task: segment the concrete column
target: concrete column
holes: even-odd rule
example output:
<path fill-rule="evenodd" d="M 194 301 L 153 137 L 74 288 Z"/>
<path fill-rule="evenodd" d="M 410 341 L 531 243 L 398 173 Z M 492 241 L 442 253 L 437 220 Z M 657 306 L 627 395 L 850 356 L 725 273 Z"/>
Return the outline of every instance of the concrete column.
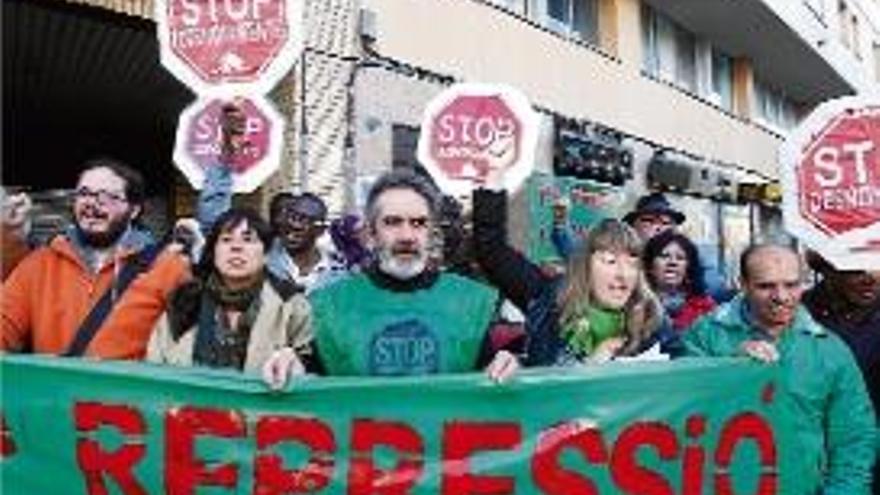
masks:
<path fill-rule="evenodd" d="M 751 119 L 755 109 L 754 103 L 756 99 L 755 90 L 754 70 L 749 60 L 744 58 L 736 58 L 733 63 L 733 106 L 735 114 L 746 119 Z"/>
<path fill-rule="evenodd" d="M 599 34 L 600 46 L 606 51 L 619 58 L 625 65 L 633 67 L 641 67 L 642 61 L 641 30 L 641 2 L 637 0 L 598 0 L 599 14 Z"/>

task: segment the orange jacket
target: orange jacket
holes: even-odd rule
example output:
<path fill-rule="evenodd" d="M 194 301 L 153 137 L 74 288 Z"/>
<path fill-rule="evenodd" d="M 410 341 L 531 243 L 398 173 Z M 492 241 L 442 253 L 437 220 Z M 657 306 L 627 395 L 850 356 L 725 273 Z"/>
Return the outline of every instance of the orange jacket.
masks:
<path fill-rule="evenodd" d="M 124 248 L 118 250 L 115 259 L 109 259 L 94 275 L 81 259 L 71 241 L 59 235 L 47 246 L 34 251 L 22 261 L 4 282 L 0 294 L 0 307 L 2 311 L 2 334 L 0 349 L 12 351 L 29 349 L 33 352 L 59 354 L 68 349 L 79 327 L 91 309 L 115 281 L 124 261 L 136 255 L 136 251 Z M 164 310 L 169 293 L 188 277 L 188 262 L 178 254 L 167 252 L 160 255 L 149 270 L 137 276 L 113 307 L 86 350 L 85 356 L 106 359 L 141 359 L 144 355 L 152 328 Z"/>

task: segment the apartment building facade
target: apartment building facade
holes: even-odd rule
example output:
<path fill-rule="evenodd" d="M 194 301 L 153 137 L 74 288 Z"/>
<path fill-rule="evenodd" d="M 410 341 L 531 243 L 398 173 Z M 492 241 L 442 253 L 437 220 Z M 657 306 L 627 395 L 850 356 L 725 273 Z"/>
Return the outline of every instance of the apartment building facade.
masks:
<path fill-rule="evenodd" d="M 608 136 L 630 155 L 625 181 L 613 181 L 625 209 L 649 189 L 664 188 L 690 219 L 685 228 L 702 244 L 722 246 L 714 261 L 723 265 L 744 242 L 776 229 L 780 218 L 769 186 L 747 201 L 737 198 L 737 184 L 772 185 L 779 177 L 776 152 L 787 131 L 815 106 L 826 99 L 873 89 L 880 85 L 880 0 L 764 0 L 683 2 L 672 0 L 311 0 L 306 2 L 306 50 L 293 70 L 271 95 L 288 120 L 282 169 L 262 190 L 262 201 L 280 189 L 306 189 L 325 196 L 335 214 L 356 207 L 372 178 L 393 166 L 415 166 L 415 148 L 422 109 L 433 96 L 454 82 L 501 82 L 521 89 L 540 112 L 542 125 L 536 169 L 549 177 L 557 171 L 565 136 Z M 76 0 L 80 4 L 150 21 L 153 3 L 148 0 Z M 165 186 L 177 213 L 187 210 L 179 205 L 192 201 L 192 193 L 179 177 Z M 515 230 L 521 243 L 530 227 L 527 215 L 516 215 Z M 529 198 L 520 194 L 513 207 L 527 212 Z"/>
<path fill-rule="evenodd" d="M 710 251 L 708 263 L 726 266 L 735 262 L 737 253 L 748 241 L 777 234 L 781 222 L 774 195 L 779 174 L 776 150 L 789 129 L 823 100 L 876 88 L 878 84 L 878 3 L 873 1 L 716 1 L 684 2 L 657 0 L 528 0 L 397 2 L 364 1 L 359 18 L 365 57 L 375 62 L 358 68 L 353 90 L 352 157 L 347 180 L 351 185 L 394 164 L 405 166 L 410 160 L 423 105 L 451 81 L 503 82 L 520 88 L 541 112 L 543 124 L 536 169 L 548 174 L 558 171 L 562 132 L 582 131 L 588 141 L 597 133 L 614 136 L 633 155 L 631 179 L 618 186 L 624 197 L 623 212 L 649 189 L 666 189 L 675 204 L 688 215 L 685 231 Z M 521 244 L 533 228 L 527 214 L 511 215 Z M 760 194 L 743 197 L 741 185 L 759 185 Z M 522 198 L 515 209 L 526 213 L 533 198 Z"/>

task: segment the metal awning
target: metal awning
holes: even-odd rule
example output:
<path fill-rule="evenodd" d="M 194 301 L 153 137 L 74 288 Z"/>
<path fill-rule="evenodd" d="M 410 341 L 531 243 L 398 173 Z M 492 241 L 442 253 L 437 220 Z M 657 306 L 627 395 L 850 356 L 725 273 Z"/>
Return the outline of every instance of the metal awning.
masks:
<path fill-rule="evenodd" d="M 153 186 L 160 184 L 167 188 L 171 171 L 171 149 L 179 111 L 194 98 L 186 87 L 160 66 L 154 24 L 138 14 L 146 2 L 134 1 L 114 2 L 132 7 L 132 16 L 111 10 L 56 0 L 3 0 L 3 183 L 28 184 L 37 188 L 68 187 L 73 180 L 71 171 L 84 159 L 97 155 L 112 155 L 128 161 L 145 172 Z"/>

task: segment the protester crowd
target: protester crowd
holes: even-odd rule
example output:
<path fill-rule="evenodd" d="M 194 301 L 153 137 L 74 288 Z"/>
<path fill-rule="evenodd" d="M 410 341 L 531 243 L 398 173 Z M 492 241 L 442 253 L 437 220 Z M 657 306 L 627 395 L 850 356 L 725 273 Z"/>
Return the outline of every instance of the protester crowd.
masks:
<path fill-rule="evenodd" d="M 85 163 L 73 193 L 72 224 L 45 246 L 27 245 L 28 198 L 12 194 L 3 201 L 2 350 L 107 359 L 141 359 L 170 365 L 220 367 L 261 374 L 269 387 L 282 388 L 303 374 L 393 376 L 482 371 L 495 383 L 512 380 L 521 366 L 592 366 L 624 357 L 746 356 L 781 368 L 783 393 L 793 407 L 804 467 L 802 475 L 819 494 L 869 494 L 872 468 L 876 494 L 880 373 L 880 271 L 844 272 L 813 254 L 810 265 L 821 279 L 804 295 L 807 266 L 799 252 L 788 245 L 755 244 L 740 255 L 740 292 L 728 301 L 715 301 L 708 291 L 699 251 L 678 228 L 686 219 L 660 192 L 643 197 L 624 218 L 601 220 L 580 240 L 558 227 L 553 237 L 566 262 L 563 270 L 544 270 L 508 244 L 506 228 L 507 194 L 493 173 L 473 194 L 472 231 L 464 227 L 460 209 L 445 199 L 428 178 L 410 170 L 394 170 L 376 180 L 363 210 L 330 222 L 325 202 L 315 194 L 280 193 L 272 199 L 267 220 L 254 211 L 233 207 L 230 170 L 221 163 L 210 169 L 200 196 L 197 221 L 181 221 L 164 239 L 157 239 L 138 223 L 144 207 L 144 183 L 139 173 L 117 160 L 99 159 Z M 498 339 L 493 335 L 504 298 L 525 315 L 521 338 Z M 330 238 L 331 249 L 321 249 L 320 238 Z M 231 134 L 225 153 L 236 152 Z"/>

